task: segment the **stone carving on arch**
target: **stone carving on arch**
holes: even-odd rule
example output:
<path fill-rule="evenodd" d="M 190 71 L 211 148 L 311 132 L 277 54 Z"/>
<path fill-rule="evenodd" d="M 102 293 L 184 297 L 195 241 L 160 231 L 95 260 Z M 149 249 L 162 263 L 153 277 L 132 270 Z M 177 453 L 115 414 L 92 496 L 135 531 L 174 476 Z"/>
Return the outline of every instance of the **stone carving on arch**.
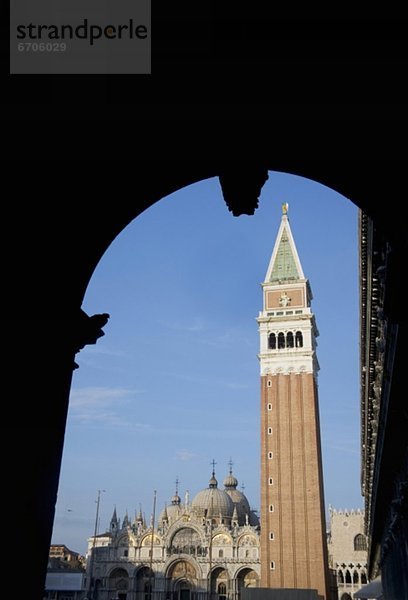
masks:
<path fill-rule="evenodd" d="M 185 579 L 192 581 L 197 580 L 202 578 L 202 574 L 201 570 L 199 566 L 194 559 L 184 557 L 181 559 L 172 560 L 167 566 L 165 574 L 166 578 L 169 578 L 174 580 Z"/>
<path fill-rule="evenodd" d="M 147 566 L 143 564 L 140 564 L 135 567 L 132 576 L 133 577 L 139 580 L 146 580 L 146 581 L 150 579 L 150 574 L 151 574 L 152 577 L 156 577 L 153 569 L 151 573 L 150 572 L 150 567 Z"/>
<path fill-rule="evenodd" d="M 235 573 L 233 578 L 237 581 L 238 587 L 240 589 L 244 587 L 259 587 L 260 578 L 260 574 L 252 568 L 246 567 L 240 567 Z"/>
<path fill-rule="evenodd" d="M 120 536 L 117 541 L 117 546 L 123 547 L 127 547 L 131 545 L 132 545 L 131 540 L 130 540 L 128 535 L 127 534 L 123 534 L 125 535 Z"/>
<path fill-rule="evenodd" d="M 185 528 L 190 529 L 197 533 L 201 538 L 202 544 L 205 545 L 205 540 L 203 537 L 202 532 L 198 526 L 194 523 L 189 521 L 190 522 L 185 522 L 181 523 L 179 520 L 172 524 L 166 533 L 167 539 L 172 540 L 175 535 L 180 531 Z"/>
<path fill-rule="evenodd" d="M 257 541 L 255 537 L 255 536 L 248 534 L 244 534 L 239 538 L 238 543 L 238 547 L 247 546 L 256 547 L 257 545 Z"/>
<path fill-rule="evenodd" d="M 72 323 L 73 327 L 71 333 L 72 342 L 75 353 L 79 353 L 86 345 L 95 344 L 99 338 L 105 335 L 102 329 L 107 323 L 110 315 L 107 313 L 96 314 L 90 317 L 81 308 L 77 319 Z M 75 362 L 73 362 L 73 369 L 79 368 L 79 365 Z"/>
<path fill-rule="evenodd" d="M 148 546 L 150 547 L 152 543 L 152 535 L 153 534 L 149 533 L 142 538 L 141 546 L 144 547 Z M 161 545 L 161 541 L 159 537 L 155 534 L 154 533 L 153 542 L 153 546 L 157 546 Z"/>
<path fill-rule="evenodd" d="M 127 590 L 129 585 L 128 579 L 122 578 L 116 580 L 116 589 L 119 590 Z"/>
<path fill-rule="evenodd" d="M 213 546 L 219 546 L 232 545 L 232 541 L 230 536 L 225 534 L 216 534 L 213 538 L 212 542 Z"/>
<path fill-rule="evenodd" d="M 127 590 L 129 586 L 129 575 L 126 569 L 122 567 L 114 567 L 109 576 L 109 585 L 114 588 L 118 590 Z"/>
<path fill-rule="evenodd" d="M 109 578 L 118 578 L 129 577 L 129 575 L 127 571 L 124 567 L 120 567 L 114 566 L 108 575 Z"/>
<path fill-rule="evenodd" d="M 176 540 L 186 543 L 192 543 L 196 545 L 199 543 L 201 546 L 205 546 L 205 540 L 203 539 L 202 532 L 196 527 L 189 523 L 190 524 L 180 527 L 180 524 L 170 530 L 167 537 L 170 541 L 172 546 Z M 188 539 L 183 540 L 183 537 Z"/>

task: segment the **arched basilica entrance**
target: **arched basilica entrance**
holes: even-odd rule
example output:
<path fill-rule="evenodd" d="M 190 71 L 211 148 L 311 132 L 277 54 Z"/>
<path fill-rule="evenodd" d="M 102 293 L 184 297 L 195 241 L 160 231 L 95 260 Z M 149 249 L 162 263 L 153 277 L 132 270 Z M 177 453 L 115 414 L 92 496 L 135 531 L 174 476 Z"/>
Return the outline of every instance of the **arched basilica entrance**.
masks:
<path fill-rule="evenodd" d="M 206 592 L 201 586 L 196 566 L 191 562 L 184 559 L 181 559 L 172 564 L 168 570 L 166 575 L 167 583 L 167 598 L 174 600 L 201 600 L 202 595 Z"/>
<path fill-rule="evenodd" d="M 180 580 L 176 582 L 173 597 L 174 600 L 192 600 L 192 594 L 191 583 L 186 580 Z"/>

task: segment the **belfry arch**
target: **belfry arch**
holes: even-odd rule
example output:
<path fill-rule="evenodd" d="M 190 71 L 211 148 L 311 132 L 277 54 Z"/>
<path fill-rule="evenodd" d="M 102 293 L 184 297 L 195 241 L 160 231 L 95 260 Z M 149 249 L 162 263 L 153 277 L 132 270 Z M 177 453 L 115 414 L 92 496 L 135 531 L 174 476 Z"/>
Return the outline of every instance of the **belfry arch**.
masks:
<path fill-rule="evenodd" d="M 220 177 L 224 197 L 233 215 L 250 214 L 256 209 L 257 201 L 267 170 L 287 172 L 316 181 L 334 189 L 363 209 L 372 220 L 378 237 L 384 238 L 389 246 L 388 293 L 387 314 L 402 336 L 406 326 L 396 276 L 403 268 L 402 258 L 406 252 L 406 235 L 402 220 L 395 219 L 395 211 L 384 207 L 384 200 L 400 198 L 404 183 L 396 164 L 381 164 L 381 173 L 371 161 L 359 164 L 324 161 L 278 160 L 264 155 L 260 162 L 195 161 L 172 164 L 156 162 L 154 178 L 144 162 L 138 163 L 136 175 L 116 167 L 102 178 L 96 168 L 77 169 L 73 174 L 65 164 L 56 165 L 53 170 L 60 173 L 64 186 L 60 199 L 58 220 L 50 220 L 49 208 L 39 203 L 28 204 L 23 211 L 18 205 L 8 207 L 8 221 L 14 225 L 15 236 L 11 248 L 18 247 L 25 260 L 10 263 L 4 282 L 12 298 L 4 317 L 3 338 L 11 358 L 7 367 L 9 381 L 19 381 L 18 397 L 21 401 L 10 407 L 10 421 L 15 429 L 15 439 L 21 439 L 21 455 L 25 457 L 20 469 L 17 458 L 8 481 L 16 492 L 15 512 L 25 515 L 24 529 L 14 531 L 15 546 L 10 549 L 15 556 L 18 552 L 17 540 L 22 539 L 27 526 L 37 541 L 38 553 L 25 576 L 31 581 L 32 598 L 41 599 L 51 536 L 63 445 L 69 394 L 76 353 L 87 344 L 94 344 L 102 334 L 106 318 L 84 314 L 81 305 L 89 281 L 96 266 L 114 238 L 146 208 L 177 189 L 209 177 Z M 387 429 L 386 453 L 392 445 L 398 461 L 389 477 L 384 475 L 388 490 L 382 516 L 384 527 L 393 495 L 392 478 L 402 467 L 405 448 L 395 435 L 393 422 Z M 89 199 L 118 192 L 118 179 L 124 189 L 132 189 L 132 199 L 113 203 L 106 212 Z M 30 187 L 41 189 L 48 176 L 48 171 L 40 165 L 30 180 Z M 47 382 L 41 391 L 41 403 L 32 403 L 33 387 L 37 386 L 39 375 Z M 391 537 L 387 546 L 390 565 L 396 548 Z M 401 382 L 395 371 L 392 384 L 394 397 Z M 22 339 L 25 344 L 23 366 L 14 360 L 21 352 Z M 23 486 L 19 476 L 22 468 L 27 474 Z M 28 426 L 34 422 L 40 422 L 40 432 Z M 395 362 L 399 360 L 399 346 L 395 341 Z M 396 539 L 404 539 L 406 531 L 399 531 Z M 397 402 L 395 414 L 399 417 L 401 407 Z M 21 436 L 21 417 L 23 413 L 23 432 Z M 383 541 L 380 533 L 377 545 Z"/>

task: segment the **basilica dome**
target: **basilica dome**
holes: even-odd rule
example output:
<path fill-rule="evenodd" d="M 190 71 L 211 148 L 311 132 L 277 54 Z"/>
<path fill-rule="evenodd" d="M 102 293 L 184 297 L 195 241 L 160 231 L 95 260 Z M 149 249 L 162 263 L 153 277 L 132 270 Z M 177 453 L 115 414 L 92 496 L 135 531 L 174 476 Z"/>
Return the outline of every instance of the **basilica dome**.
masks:
<path fill-rule="evenodd" d="M 238 484 L 237 478 L 232 474 L 232 470 L 230 470 L 229 474 L 224 480 L 224 484 L 225 492 L 228 494 L 237 510 L 238 520 L 240 526 L 246 522 L 246 518 L 251 519 L 251 512 L 249 502 L 244 493 L 236 489 Z"/>
<path fill-rule="evenodd" d="M 192 507 L 198 516 L 207 517 L 221 517 L 230 519 L 232 517 L 234 509 L 234 503 L 226 491 L 218 489 L 218 483 L 213 472 L 212 476 L 209 482 L 209 487 L 199 492 L 194 498 L 192 502 Z"/>
<path fill-rule="evenodd" d="M 159 522 L 167 521 L 171 523 L 177 519 L 181 515 L 183 511 L 183 507 L 182 505 L 180 496 L 178 494 L 178 480 L 176 485 L 177 485 L 175 493 L 171 501 L 171 505 L 165 507 L 160 514 L 159 518 Z"/>

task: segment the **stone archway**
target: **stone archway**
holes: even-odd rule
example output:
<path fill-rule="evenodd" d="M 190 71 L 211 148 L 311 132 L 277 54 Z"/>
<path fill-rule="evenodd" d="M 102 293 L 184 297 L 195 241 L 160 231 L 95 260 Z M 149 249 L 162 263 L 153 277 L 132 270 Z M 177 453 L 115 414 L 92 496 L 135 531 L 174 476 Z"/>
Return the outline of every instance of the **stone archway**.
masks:
<path fill-rule="evenodd" d="M 185 579 L 180 579 L 182 580 L 177 581 L 175 585 L 174 592 L 175 590 L 175 598 L 178 600 L 191 600 L 192 588 L 192 583 Z"/>
<path fill-rule="evenodd" d="M 37 420 L 47 425 L 41 438 L 26 427 L 22 455 L 26 457 L 24 466 L 30 475 L 30 486 L 20 484 L 15 474 L 20 471 L 14 463 L 10 477 L 19 499 L 15 512 L 26 512 L 24 529 L 17 530 L 11 552 L 18 553 L 17 540 L 22 538 L 27 527 L 36 532 L 38 543 L 37 559 L 31 562 L 27 576 L 31 583 L 33 597 L 41 598 L 52 531 L 63 445 L 67 406 L 75 351 L 92 340 L 93 323 L 80 313 L 81 300 L 94 268 L 114 237 L 134 218 L 149 205 L 177 189 L 229 169 L 238 194 L 246 164 L 232 167 L 226 162 L 192 160 L 192 165 L 182 161 L 175 165 L 153 163 L 157 176 L 152 178 L 149 169 L 139 168 L 136 174 L 138 203 L 132 210 L 120 202 L 113 204 L 108 211 L 95 212 L 90 200 L 105 189 L 117 190 L 117 178 L 94 177 L 88 172 L 82 181 L 78 171 L 69 171 L 66 164 L 59 164 L 60 181 L 64 181 L 65 198 L 60 195 L 60 206 L 64 224 L 63 230 L 57 229 L 55 222 L 50 229 L 49 207 L 30 202 L 22 211 L 20 203 L 9 203 L 7 221 L 15 226 L 15 246 L 25 258 L 24 262 L 9 257 L 10 264 L 3 282 L 4 287 L 11 292 L 11 306 L 4 314 L 5 347 L 9 348 L 9 357 L 18 356 L 22 339 L 26 341 L 26 359 L 21 366 L 12 357 L 6 367 L 9 382 L 19 381 L 19 402 L 10 407 L 9 423 L 15 423 L 17 437 L 22 412 L 27 423 Z M 402 174 L 393 161 L 381 163 L 381 170 L 369 162 L 357 164 L 336 161 L 278 160 L 265 152 L 261 160 L 272 170 L 282 170 L 318 181 L 338 191 L 368 212 L 396 249 L 395 273 L 401 272 L 403 265 L 397 254 L 405 248 L 404 219 L 395 219 L 392 211 L 383 209 L 385 198 L 400 198 L 404 183 Z M 41 189 L 49 174 L 48 169 L 35 166 L 30 175 L 20 182 L 20 191 L 29 197 L 33 189 Z M 43 391 L 43 407 L 31 402 L 33 384 L 44 370 L 46 364 L 47 389 Z M 123 187 L 135 188 L 135 174 L 129 170 L 129 181 L 122 180 Z M 52 246 L 55 262 L 44 260 Z M 27 289 L 36 290 L 27 305 Z M 394 320 L 398 323 L 401 318 L 395 308 Z M 50 298 L 58 298 L 58 302 L 50 307 Z M 84 194 L 78 197 L 79 180 Z M 242 206 L 250 203 L 242 194 Z M 194 157 L 195 147 L 189 153 Z M 55 162 L 54 173 L 59 171 Z"/>
<path fill-rule="evenodd" d="M 197 569 L 193 563 L 188 560 L 181 559 L 172 563 L 168 569 L 166 575 L 168 595 L 173 600 L 192 600 L 196 598 L 199 590 L 199 582 Z"/>
<path fill-rule="evenodd" d="M 213 569 L 210 575 L 210 585 L 211 595 L 210 593 L 211 600 L 225 600 L 231 591 L 231 581 L 228 572 L 224 567 L 218 567 Z"/>
<path fill-rule="evenodd" d="M 258 574 L 252 569 L 248 568 L 244 568 L 237 573 L 235 582 L 236 588 L 237 597 L 240 598 L 241 590 L 244 588 L 252 588 L 259 587 L 260 582 L 260 578 Z"/>
<path fill-rule="evenodd" d="M 151 600 L 154 587 L 154 572 L 148 567 L 145 566 L 138 569 L 135 576 L 135 594 L 136 600 Z"/>
<path fill-rule="evenodd" d="M 111 598 L 111 597 L 120 600 L 128 600 L 128 595 L 130 586 L 130 582 L 128 573 L 125 569 L 121 568 L 115 568 L 110 574 L 108 580 L 108 597 Z"/>

